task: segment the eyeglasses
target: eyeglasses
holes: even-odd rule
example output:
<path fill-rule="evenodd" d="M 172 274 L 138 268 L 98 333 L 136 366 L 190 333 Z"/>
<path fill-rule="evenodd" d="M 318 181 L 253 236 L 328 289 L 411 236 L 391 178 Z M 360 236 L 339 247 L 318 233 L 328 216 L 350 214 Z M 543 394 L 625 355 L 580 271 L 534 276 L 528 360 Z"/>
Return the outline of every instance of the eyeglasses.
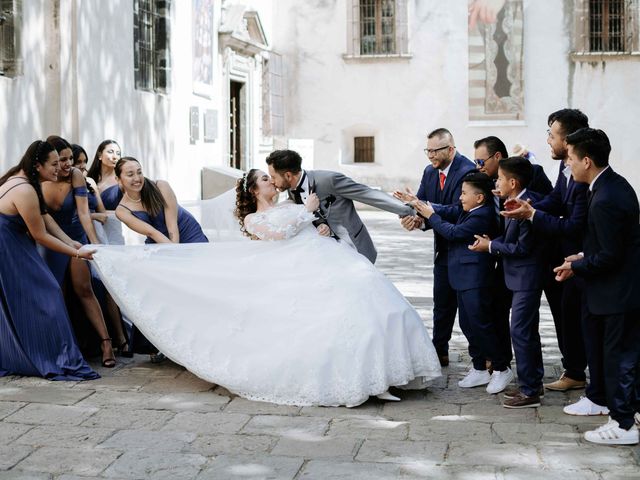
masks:
<path fill-rule="evenodd" d="M 485 166 L 486 162 L 491 158 L 495 156 L 497 152 L 492 155 L 488 157 L 485 159 L 475 159 L 474 161 L 477 166 L 481 168 Z"/>
<path fill-rule="evenodd" d="M 438 148 L 434 149 L 431 149 L 427 148 L 423 149 L 424 152 L 427 156 L 434 155 L 439 151 L 450 148 L 452 146 L 446 146 Z"/>

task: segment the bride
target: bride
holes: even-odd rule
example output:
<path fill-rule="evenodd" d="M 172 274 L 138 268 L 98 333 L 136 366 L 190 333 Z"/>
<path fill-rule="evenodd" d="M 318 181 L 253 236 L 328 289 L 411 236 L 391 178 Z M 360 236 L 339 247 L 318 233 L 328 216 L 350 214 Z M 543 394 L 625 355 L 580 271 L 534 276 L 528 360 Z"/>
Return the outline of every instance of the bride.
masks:
<path fill-rule="evenodd" d="M 220 385 L 245 398 L 289 405 L 355 406 L 365 402 L 371 395 L 384 395 L 390 386 L 424 386 L 424 382 L 442 375 L 438 358 L 419 315 L 389 281 L 369 261 L 354 250 L 318 233 L 312 223 L 319 200 L 313 195 L 305 206 L 287 202 L 275 204 L 277 193 L 267 173 L 254 169 L 238 181 L 236 189 L 236 214 L 242 231 L 252 238 L 266 241 L 233 241 L 202 244 L 97 247 L 94 260 L 107 287 L 126 314 L 153 343 L 170 358 L 204 379 Z"/>

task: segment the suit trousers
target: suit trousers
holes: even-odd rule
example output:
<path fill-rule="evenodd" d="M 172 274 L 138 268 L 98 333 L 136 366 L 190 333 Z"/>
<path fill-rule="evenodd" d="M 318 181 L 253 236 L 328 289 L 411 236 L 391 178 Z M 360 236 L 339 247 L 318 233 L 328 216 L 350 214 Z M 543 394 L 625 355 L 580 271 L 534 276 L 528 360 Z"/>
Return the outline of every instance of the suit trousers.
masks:
<path fill-rule="evenodd" d="M 475 370 L 486 370 L 486 360 L 491 359 L 494 370 L 502 371 L 506 369 L 508 365 L 507 359 L 502 354 L 503 350 L 499 348 L 498 338 L 494 323 L 491 317 L 491 311 L 492 293 L 489 287 L 457 291 L 457 297 L 459 309 L 459 320 L 460 326 L 469 344 L 468 350 Z"/>
<path fill-rule="evenodd" d="M 559 348 L 562 355 L 562 364 L 567 376 L 572 379 L 580 381 L 586 380 L 585 370 L 587 362 L 586 357 L 582 324 L 584 305 L 583 291 L 582 284 L 583 280 L 574 277 L 562 283 L 561 314 L 558 320 L 554 317 Z"/>
<path fill-rule="evenodd" d="M 640 362 L 640 309 L 624 313 L 612 315 L 595 315 L 588 311 L 584 319 L 584 329 L 587 355 L 590 377 L 590 382 L 586 389 L 586 395 L 592 402 L 609 408 L 611 418 L 617 421 L 621 428 L 628 429 L 634 424 L 634 410 L 640 405 L 637 400 Z"/>
<path fill-rule="evenodd" d="M 536 290 L 514 291 L 512 299 L 511 328 L 511 334 L 517 367 L 518 381 L 521 391 L 528 396 L 537 395 L 542 383 L 544 372 L 540 337 L 539 332 L 539 310 L 542 291 L 538 289 Z"/>
<path fill-rule="evenodd" d="M 502 259 L 498 258 L 494 272 L 494 278 L 492 292 L 492 317 L 495 327 L 498 340 L 498 346 L 501 350 L 501 356 L 506 359 L 508 366 L 513 359 L 509 321 L 512 299 L 512 292 L 506 287 Z"/>
<path fill-rule="evenodd" d="M 448 265 L 440 263 L 435 263 L 434 267 L 433 302 L 434 300 L 433 315 L 433 343 L 438 355 L 448 355 L 449 342 L 451 338 L 456 314 L 458 308 L 456 291 L 451 287 L 448 276 Z"/>

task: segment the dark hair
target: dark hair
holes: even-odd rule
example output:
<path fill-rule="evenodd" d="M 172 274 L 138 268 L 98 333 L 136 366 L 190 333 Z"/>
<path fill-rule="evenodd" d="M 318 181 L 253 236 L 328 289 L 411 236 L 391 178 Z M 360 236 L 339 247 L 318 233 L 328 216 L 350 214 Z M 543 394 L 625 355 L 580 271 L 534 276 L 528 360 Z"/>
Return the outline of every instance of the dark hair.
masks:
<path fill-rule="evenodd" d="M 4 175 L 0 179 L 0 185 L 2 185 L 11 177 L 15 175 L 21 170 L 25 172 L 28 177 L 28 181 L 36 191 L 38 197 L 41 214 L 47 213 L 46 204 L 43 196 L 39 178 L 39 174 L 36 168 L 37 164 L 44 165 L 50 153 L 56 149 L 46 141 L 36 140 L 27 149 L 18 165 L 13 167 Z"/>
<path fill-rule="evenodd" d="M 167 204 L 161 192 L 157 186 L 156 183 L 144 176 L 144 181 L 141 192 L 141 204 L 150 216 L 154 217 L 162 213 Z M 121 157 L 115 165 L 115 176 L 119 178 L 125 163 L 133 161 L 141 165 L 139 161 L 133 157 Z"/>
<path fill-rule="evenodd" d="M 46 140 L 46 142 L 52 145 L 58 153 L 66 149 L 72 150 L 72 146 L 68 141 L 61 137 L 56 135 L 50 135 Z"/>
<path fill-rule="evenodd" d="M 110 139 L 106 139 L 100 143 L 97 149 L 92 162 L 88 170 L 87 176 L 93 179 L 97 183 L 99 183 L 101 179 L 101 163 L 100 157 L 107 145 L 111 144 L 115 144 L 119 146 L 118 142 Z"/>
<path fill-rule="evenodd" d="M 448 136 L 449 137 L 451 142 L 451 146 L 455 146 L 455 142 L 453 136 L 449 130 L 441 127 L 436 129 L 432 131 L 427 135 L 427 139 L 432 139 L 430 138 L 436 137 L 440 138 Z"/>
<path fill-rule="evenodd" d="M 71 147 L 73 155 L 74 167 L 76 163 L 80 157 L 81 154 L 84 154 L 86 159 L 88 160 L 88 157 L 83 147 L 77 144 L 71 144 Z M 90 193 L 95 194 L 95 191 L 92 186 L 87 180 L 86 183 L 87 189 Z"/>
<path fill-rule="evenodd" d="M 463 183 L 467 183 L 478 190 L 484 195 L 484 199 L 483 204 L 486 204 L 493 196 L 492 190 L 495 188 L 494 182 L 484 173 L 480 172 L 469 172 L 463 179 Z"/>
<path fill-rule="evenodd" d="M 476 149 L 484 145 L 486 148 L 490 156 L 494 156 L 497 152 L 501 153 L 502 158 L 505 159 L 509 156 L 505 145 L 502 140 L 495 136 L 487 136 L 489 137 L 482 138 L 474 142 L 474 148 Z"/>
<path fill-rule="evenodd" d="M 515 178 L 519 183 L 521 188 L 526 188 L 530 183 L 533 176 L 533 167 L 530 161 L 521 156 L 514 156 L 499 160 L 499 169 L 501 169 L 507 178 Z"/>
<path fill-rule="evenodd" d="M 252 236 L 245 230 L 244 219 L 248 215 L 257 211 L 257 200 L 254 192 L 257 182 L 258 174 L 260 170 L 254 168 L 245 173 L 242 178 L 238 179 L 236 183 L 236 208 L 234 212 L 235 216 L 238 218 L 242 232 L 248 236 Z"/>
<path fill-rule="evenodd" d="M 606 167 L 609 163 L 609 157 L 611 150 L 611 145 L 607 135 L 602 130 L 589 128 L 583 128 L 567 136 L 566 141 L 568 145 L 572 145 L 574 151 L 580 158 L 589 157 L 598 168 Z"/>
<path fill-rule="evenodd" d="M 588 118 L 584 113 L 577 109 L 570 109 L 566 108 L 557 111 L 550 114 L 548 118 L 548 126 L 550 127 L 554 122 L 558 122 L 562 129 L 563 135 L 568 135 L 582 128 L 585 128 L 589 126 L 588 122 Z"/>
<path fill-rule="evenodd" d="M 273 166 L 274 170 L 279 173 L 291 172 L 295 174 L 301 171 L 302 158 L 298 153 L 292 150 L 288 150 L 274 150 L 266 159 L 267 165 Z"/>

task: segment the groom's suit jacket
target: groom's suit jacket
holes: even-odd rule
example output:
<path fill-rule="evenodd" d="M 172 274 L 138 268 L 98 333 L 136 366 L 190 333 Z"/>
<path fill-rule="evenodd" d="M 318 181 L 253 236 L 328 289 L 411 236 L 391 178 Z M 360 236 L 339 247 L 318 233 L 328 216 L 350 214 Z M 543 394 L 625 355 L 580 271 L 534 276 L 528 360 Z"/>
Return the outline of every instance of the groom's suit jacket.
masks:
<path fill-rule="evenodd" d="M 316 170 L 306 172 L 311 193 L 315 192 L 320 200 L 320 215 L 325 219 L 332 231 L 337 232 L 340 226 L 347 230 L 350 238 L 358 251 L 374 264 L 378 253 L 368 232 L 359 216 L 352 201 L 356 201 L 403 216 L 415 214 L 414 209 L 385 193 L 356 182 L 350 178 L 338 172 Z M 289 191 L 289 198 L 294 199 L 293 194 Z"/>

